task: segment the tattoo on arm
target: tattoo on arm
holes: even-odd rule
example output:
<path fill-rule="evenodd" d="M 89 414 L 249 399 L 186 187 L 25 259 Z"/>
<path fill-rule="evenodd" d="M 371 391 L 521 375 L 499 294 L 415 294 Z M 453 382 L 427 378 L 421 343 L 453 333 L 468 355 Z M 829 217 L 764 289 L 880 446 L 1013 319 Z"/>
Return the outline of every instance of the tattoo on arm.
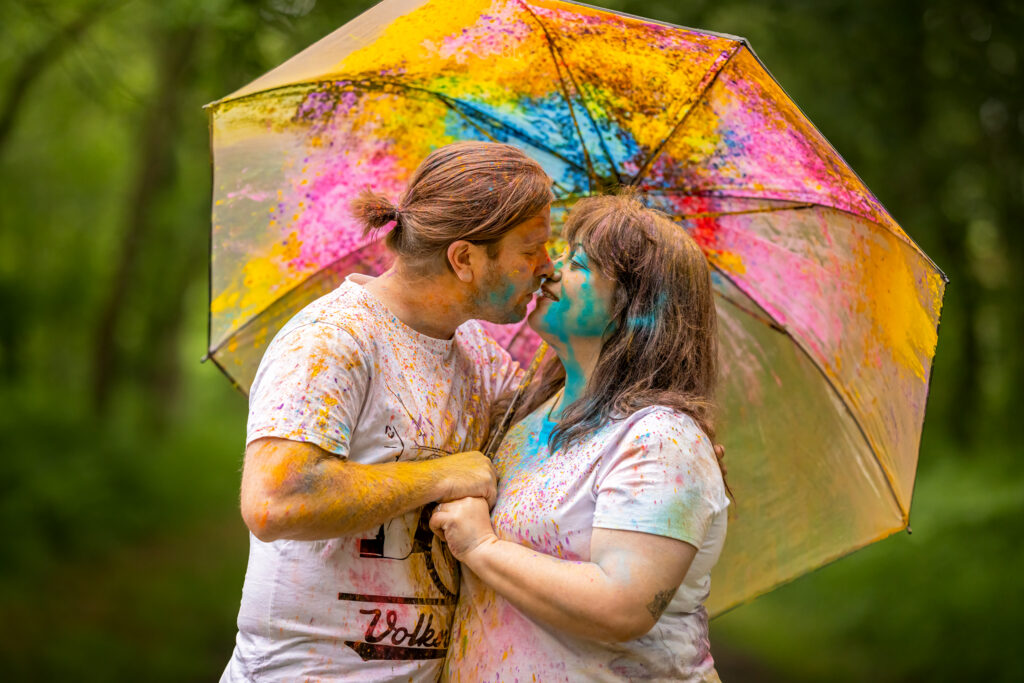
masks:
<path fill-rule="evenodd" d="M 675 595 L 677 588 L 667 589 L 656 594 L 651 602 L 646 605 L 648 611 L 655 620 L 659 619 L 661 615 L 667 607 Z"/>

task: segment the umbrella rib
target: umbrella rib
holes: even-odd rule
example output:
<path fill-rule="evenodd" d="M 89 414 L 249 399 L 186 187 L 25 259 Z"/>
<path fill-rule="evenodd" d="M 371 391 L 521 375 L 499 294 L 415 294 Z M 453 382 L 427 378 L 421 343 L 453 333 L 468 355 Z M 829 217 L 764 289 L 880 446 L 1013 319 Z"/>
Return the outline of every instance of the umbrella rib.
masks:
<path fill-rule="evenodd" d="M 794 200 L 745 194 L 731 193 L 727 187 L 703 190 L 670 189 L 660 190 L 645 190 L 643 194 L 652 195 L 659 195 L 680 194 L 698 197 L 706 196 L 713 197 L 787 202 Z M 944 283 L 948 284 L 949 280 L 943 271 L 919 247 L 905 232 L 895 232 L 888 230 L 892 235 L 908 246 L 916 253 L 923 257 L 928 263 L 941 277 Z M 814 206 L 846 214 L 884 228 L 884 224 L 849 209 L 819 202 L 809 202 Z"/>
<path fill-rule="evenodd" d="M 853 167 L 845 161 L 843 157 L 827 138 L 820 133 L 803 110 L 774 76 L 751 46 L 747 45 L 749 51 L 772 80 L 790 101 L 796 109 L 819 135 L 832 151 L 835 156 L 839 159 L 875 200 L 882 209 L 885 209 L 881 202 L 874 194 Z M 908 235 L 904 233 L 902 239 L 929 262 L 941 276 L 944 282 L 948 284 L 949 280 L 945 274 L 924 250 Z"/>
<path fill-rule="evenodd" d="M 219 371 L 226 377 L 233 387 L 239 391 L 244 396 L 248 396 L 248 391 L 244 389 L 241 385 L 223 366 L 216 358 L 211 350 L 203 359 L 203 361 L 210 360 Z"/>
<path fill-rule="evenodd" d="M 481 128 L 466 115 L 458 106 L 464 107 L 475 115 L 491 122 L 497 128 L 507 131 L 514 136 L 535 147 L 546 152 L 578 170 L 587 171 L 577 163 L 560 153 L 543 144 L 533 137 L 516 127 L 501 121 L 466 102 L 428 89 L 402 84 L 395 84 L 401 87 L 426 93 L 435 96 L 453 111 L 488 137 L 493 141 L 497 141 L 491 135 Z"/>
<path fill-rule="evenodd" d="M 531 145 L 550 154 L 576 169 L 587 172 L 579 163 L 554 150 L 519 128 L 498 119 L 467 102 L 430 89 L 386 79 L 381 79 L 380 83 L 394 87 L 423 93 L 436 97 L 459 115 L 468 120 L 464 112 L 459 110 L 459 106 L 470 112 L 478 118 L 489 122 L 496 128 L 507 131 L 514 136 Z M 349 80 L 348 82 L 354 85 L 361 85 L 365 82 L 372 85 L 376 82 L 370 78 L 362 81 Z M 494 138 L 474 124 L 476 128 L 492 139 Z"/>
<path fill-rule="evenodd" d="M 844 407 L 863 438 L 881 471 L 894 502 L 905 524 L 909 521 L 909 512 L 903 508 L 893 486 L 891 474 L 878 455 L 878 450 L 853 411 L 845 394 L 825 371 L 817 361 L 796 337 L 767 311 L 764 311 L 774 323 L 773 327 L 788 337 L 818 371 Z M 750 295 L 739 283 L 721 268 L 709 260 L 709 264 L 720 276 L 749 297 Z"/>
<path fill-rule="evenodd" d="M 734 216 L 776 212 L 807 209 L 819 206 L 812 203 L 799 204 L 784 206 L 734 211 L 712 212 L 707 212 L 691 214 L 679 214 L 677 218 L 688 219 L 716 218 L 726 216 Z"/>
<path fill-rule="evenodd" d="M 588 179 L 591 191 L 594 189 L 594 184 L 598 179 L 580 127 L 576 117 L 574 109 L 562 71 L 559 61 L 555 54 L 556 50 L 552 36 L 546 26 L 536 15 L 530 7 L 520 0 L 520 4 L 537 23 L 545 35 L 549 53 L 557 73 L 561 92 L 568 108 L 573 125 L 578 137 L 587 167 Z M 568 65 L 565 65 L 566 71 L 568 71 Z"/>
<path fill-rule="evenodd" d="M 660 190 L 656 189 L 644 191 L 644 194 L 653 195 L 670 195 L 679 194 L 697 197 L 710 197 L 777 202 L 791 202 L 795 200 L 776 197 L 769 197 L 750 194 L 741 194 L 730 192 L 730 188 L 724 187 L 699 190 L 690 190 L 673 188 Z M 884 227 L 884 225 L 873 219 L 846 208 L 814 201 L 810 202 L 805 201 L 798 204 L 791 204 L 778 210 L 784 210 L 788 208 L 818 207 L 846 214 L 865 221 Z M 897 233 L 891 233 L 909 246 L 916 246 L 902 237 Z"/>
<path fill-rule="evenodd" d="M 562 161 L 576 170 L 586 173 L 587 169 L 582 166 L 578 162 L 551 148 L 526 132 L 479 109 L 470 103 L 426 88 L 388 79 L 352 78 L 334 78 L 287 85 L 265 90 L 230 101 L 231 105 L 287 90 L 309 90 L 318 86 L 347 85 L 355 89 L 384 91 L 389 87 L 422 93 L 437 98 L 451 108 L 453 104 L 460 105 L 453 109 L 465 118 L 465 112 L 459 111 L 460 107 L 470 112 L 479 119 L 490 122 L 496 128 L 504 130 L 520 140 L 537 148 Z M 479 131 L 492 138 L 487 132 L 476 126 Z"/>
<path fill-rule="evenodd" d="M 785 334 L 785 330 L 773 320 L 766 311 L 763 316 L 738 302 L 734 299 L 717 290 L 714 290 L 714 295 L 727 302 L 737 309 L 766 326 L 780 333 Z"/>
<path fill-rule="evenodd" d="M 693 106 L 698 102 L 717 79 L 728 63 L 743 46 L 742 42 L 734 44 L 731 48 L 720 53 L 703 77 L 696 91 L 691 98 L 685 111 L 672 129 L 651 153 L 632 178 L 629 184 L 635 186 L 650 169 L 656 159 L 661 153 L 668 142 L 682 126 L 693 110 Z"/>
<path fill-rule="evenodd" d="M 568 197 L 572 195 L 573 191 L 568 189 L 556 180 L 552 179 L 552 184 L 554 187 L 562 192 L 563 197 Z"/>
<path fill-rule="evenodd" d="M 587 104 L 587 99 L 584 91 L 576 79 L 571 69 L 560 48 L 555 45 L 554 48 L 558 53 L 567 74 L 580 98 L 580 104 L 598 137 L 598 142 L 604 156 L 614 176 L 617 183 L 621 184 L 622 178 L 600 129 L 597 124 Z"/>
<path fill-rule="evenodd" d="M 600 148 L 615 177 L 617 183 L 621 184 L 622 179 L 602 134 L 588 106 L 585 94 L 574 76 L 562 51 L 555 41 L 552 33 L 531 8 L 521 0 L 520 3 L 539 25 L 544 33 L 548 42 L 550 54 L 557 70 L 559 68 L 558 63 L 560 59 L 567 75 L 580 97 L 580 105 L 597 135 Z M 568 104 L 568 96 L 565 92 L 567 102 Z M 581 144 L 583 144 L 582 135 L 581 136 Z"/>

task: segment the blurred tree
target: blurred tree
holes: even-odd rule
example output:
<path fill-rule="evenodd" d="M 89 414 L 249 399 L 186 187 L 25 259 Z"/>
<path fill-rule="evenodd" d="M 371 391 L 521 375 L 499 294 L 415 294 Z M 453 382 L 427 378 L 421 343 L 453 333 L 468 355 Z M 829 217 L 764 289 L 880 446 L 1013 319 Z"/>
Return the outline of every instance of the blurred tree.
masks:
<path fill-rule="evenodd" d="M 126 226 L 114 272 L 114 276 L 98 318 L 93 366 L 93 394 L 97 409 L 106 408 L 116 369 L 122 365 L 115 339 L 130 291 L 135 291 L 134 281 L 141 280 L 139 255 L 159 216 L 161 193 L 173 191 L 174 152 L 179 142 L 183 85 L 190 82 L 195 66 L 195 48 L 202 28 L 196 23 L 159 28 L 155 41 L 157 45 L 157 76 L 143 120 L 137 142 L 138 162 L 126 211 Z M 145 320 L 142 338 L 149 372 L 143 373 L 155 395 L 166 396 L 174 381 L 181 312 L 181 293 L 186 284 L 186 271 L 163 281 L 160 290 L 150 292 L 145 304 L 150 313 Z M 166 270 L 166 259 L 177 256 L 169 245 L 180 245 L 183 239 L 162 244 L 163 259 L 145 264 L 160 273 Z M 194 260 L 200 254 L 186 245 L 200 240 L 186 240 L 185 253 Z M 184 231 L 186 236 L 197 231 Z M 201 272 L 200 267 L 188 270 Z"/>
<path fill-rule="evenodd" d="M 108 0 L 102 0 L 82 8 L 72 20 L 57 26 L 48 39 L 35 49 L 29 52 L 15 69 L 2 102 L 0 110 L 0 154 L 12 130 L 23 103 L 33 84 L 53 62 L 59 59 L 65 51 L 74 45 L 91 25 L 117 4 Z"/>

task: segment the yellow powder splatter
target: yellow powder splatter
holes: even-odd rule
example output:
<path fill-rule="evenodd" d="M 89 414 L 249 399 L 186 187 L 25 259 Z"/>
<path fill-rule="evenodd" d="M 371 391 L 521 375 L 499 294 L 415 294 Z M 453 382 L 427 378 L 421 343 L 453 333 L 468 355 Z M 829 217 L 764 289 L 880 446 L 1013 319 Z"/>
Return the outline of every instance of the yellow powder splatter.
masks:
<path fill-rule="evenodd" d="M 741 256 L 733 252 L 718 250 L 713 250 L 708 253 L 709 259 L 717 266 L 723 270 L 733 274 L 741 275 L 746 272 L 746 268 Z"/>
<path fill-rule="evenodd" d="M 872 322 L 871 336 L 883 347 L 888 350 L 899 364 L 909 369 L 922 381 L 926 381 L 937 342 L 937 323 L 943 283 L 937 272 L 924 272 L 924 267 L 913 268 L 907 260 L 908 255 L 918 262 L 917 254 L 901 247 L 894 235 L 882 238 L 862 241 L 858 246 L 860 265 L 860 299 Z M 877 347 L 870 343 L 865 349 L 865 362 L 875 364 L 872 354 Z M 923 278 L 923 287 L 918 283 L 919 271 Z"/>
<path fill-rule="evenodd" d="M 285 242 L 276 242 L 271 246 L 269 255 L 256 257 L 247 262 L 242 269 L 240 279 L 213 298 L 211 305 L 211 313 L 218 315 L 227 314 L 234 309 L 230 330 L 236 329 L 253 315 L 263 310 L 279 297 L 283 286 L 292 281 L 294 274 L 287 263 L 298 256 L 301 244 L 296 232 L 292 231 Z"/>

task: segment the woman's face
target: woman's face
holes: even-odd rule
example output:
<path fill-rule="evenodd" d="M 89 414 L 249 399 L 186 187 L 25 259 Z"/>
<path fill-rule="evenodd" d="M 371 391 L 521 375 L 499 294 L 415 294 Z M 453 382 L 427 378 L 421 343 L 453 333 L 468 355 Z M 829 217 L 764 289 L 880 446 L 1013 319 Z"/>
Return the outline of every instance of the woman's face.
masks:
<path fill-rule="evenodd" d="M 567 346 L 572 338 L 602 338 L 608 329 L 611 321 L 610 314 L 615 282 L 591 267 L 588 256 L 580 245 L 571 245 L 555 264 L 555 268 L 562 275 L 559 282 L 546 281 L 540 289 L 544 294 L 538 298 L 536 307 L 529 317 L 529 324 L 541 337 L 554 346 Z"/>

